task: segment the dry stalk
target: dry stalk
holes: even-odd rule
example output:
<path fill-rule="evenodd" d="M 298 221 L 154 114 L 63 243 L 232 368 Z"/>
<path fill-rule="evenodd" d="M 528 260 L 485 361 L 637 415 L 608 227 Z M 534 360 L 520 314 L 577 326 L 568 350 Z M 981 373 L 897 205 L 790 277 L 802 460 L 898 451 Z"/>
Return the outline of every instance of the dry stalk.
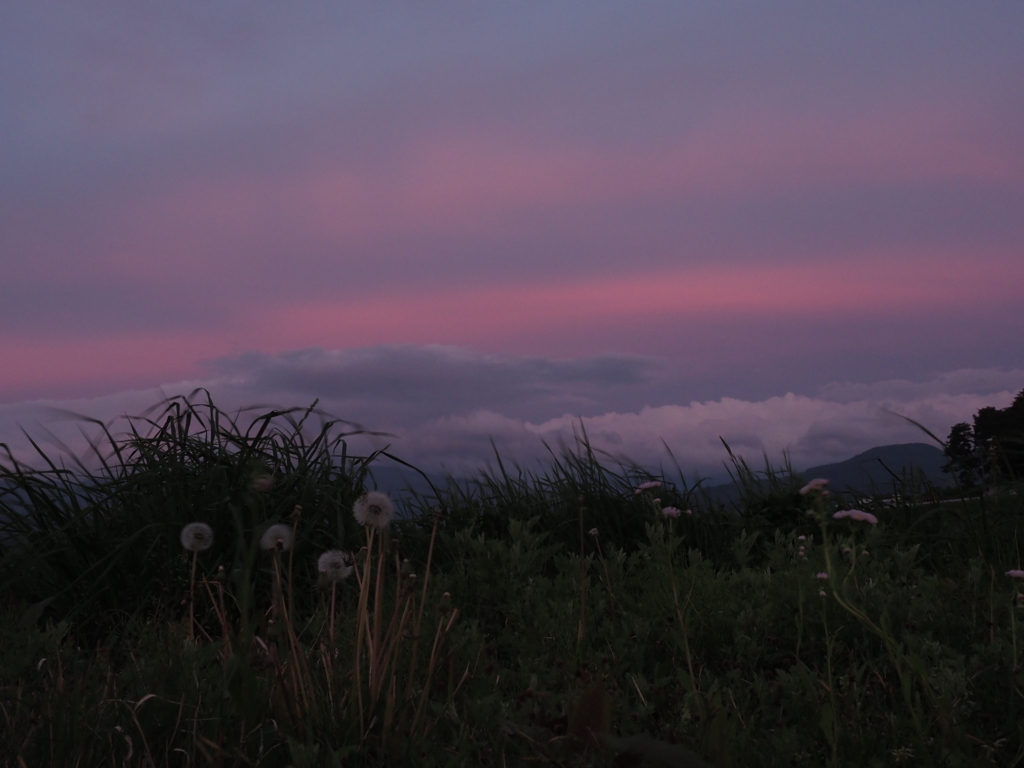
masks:
<path fill-rule="evenodd" d="M 381 657 L 381 666 L 378 677 L 378 687 L 373 693 L 373 699 L 374 705 L 379 698 L 380 692 L 380 685 L 386 677 L 389 669 L 391 673 L 393 686 L 397 664 L 394 663 L 397 658 L 398 649 L 402 636 L 411 613 L 412 595 L 408 593 L 404 600 L 404 607 L 400 620 L 397 624 L 393 621 L 385 637 L 384 652 Z M 400 597 L 396 595 L 396 607 L 399 602 Z"/>
<path fill-rule="evenodd" d="M 438 528 L 441 517 L 441 509 L 436 509 L 433 518 L 432 531 L 428 551 L 428 555 L 419 608 L 413 631 L 413 641 L 410 658 L 410 665 L 405 696 L 406 704 L 412 700 L 412 689 L 418 653 L 418 645 L 430 576 L 433 552 Z"/>
<path fill-rule="evenodd" d="M 367 611 L 368 593 L 370 578 L 370 569 L 373 547 L 373 530 L 372 526 L 366 526 L 367 540 L 367 550 L 363 565 L 363 574 L 360 580 L 360 595 L 357 613 L 357 627 L 355 637 L 354 674 L 354 682 L 359 713 L 360 733 L 365 733 L 365 717 L 363 705 L 362 688 L 361 662 L 364 628 L 367 623 Z M 357 568 L 357 579 L 359 577 Z"/>
<path fill-rule="evenodd" d="M 410 734 L 414 733 L 429 695 L 432 679 L 441 646 L 458 615 L 459 610 L 454 608 L 446 626 L 444 622 L 444 614 L 440 617 L 428 665 L 427 675 L 423 690 L 410 730 Z"/>
<path fill-rule="evenodd" d="M 374 592 L 374 600 L 372 630 L 369 652 L 369 682 L 371 691 L 379 690 L 379 681 L 376 676 L 379 671 L 380 641 L 380 616 L 382 611 L 384 572 L 384 568 L 387 555 L 384 536 L 382 530 L 378 558 L 376 580 Z M 371 703 L 371 709 L 377 701 L 375 695 Z"/>
<path fill-rule="evenodd" d="M 198 549 L 194 549 L 193 554 L 191 572 L 189 600 L 189 634 L 190 640 L 194 641 L 195 637 L 194 632 L 194 627 L 195 623 L 194 616 L 194 592 L 195 578 L 197 566 Z"/>

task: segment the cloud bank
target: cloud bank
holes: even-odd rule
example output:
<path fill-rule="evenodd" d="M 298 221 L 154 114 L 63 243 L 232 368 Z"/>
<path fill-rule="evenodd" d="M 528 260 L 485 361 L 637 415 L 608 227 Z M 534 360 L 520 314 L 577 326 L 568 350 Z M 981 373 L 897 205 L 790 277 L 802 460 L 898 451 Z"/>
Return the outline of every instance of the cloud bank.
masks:
<path fill-rule="evenodd" d="M 680 375 L 667 360 L 639 356 L 605 355 L 565 360 L 537 357 L 487 355 L 455 347 L 400 345 L 337 351 L 309 349 L 275 355 L 251 354 L 211 361 L 202 379 L 88 400 L 22 402 L 0 406 L 0 437 L 20 451 L 26 448 L 18 426 L 46 442 L 48 431 L 74 445 L 79 424 L 67 415 L 71 411 L 103 420 L 141 412 L 162 398 L 205 387 L 224 410 L 256 404 L 281 407 L 309 405 L 316 398 L 321 409 L 390 436 L 354 439 L 352 448 L 369 450 L 389 445 L 394 453 L 428 471 L 468 472 L 494 461 L 494 447 L 506 461 L 532 468 L 585 432 L 592 446 L 610 457 L 651 467 L 672 466 L 666 445 L 687 475 L 723 476 L 724 439 L 735 453 L 759 464 L 763 453 L 776 463 L 788 455 L 796 468 L 838 461 L 877 445 L 931 440 L 903 417 L 915 420 L 940 437 L 984 406 L 1005 407 L 1024 386 L 1024 369 L 960 369 L 918 381 L 832 382 L 810 393 L 785 393 L 762 399 L 723 398 L 682 401 Z"/>

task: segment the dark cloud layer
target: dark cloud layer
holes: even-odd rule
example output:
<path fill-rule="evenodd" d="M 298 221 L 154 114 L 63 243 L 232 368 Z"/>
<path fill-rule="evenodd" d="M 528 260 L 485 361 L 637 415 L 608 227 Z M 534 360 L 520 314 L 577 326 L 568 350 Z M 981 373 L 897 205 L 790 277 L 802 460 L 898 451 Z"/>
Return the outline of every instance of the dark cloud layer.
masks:
<path fill-rule="evenodd" d="M 567 412 L 588 415 L 613 400 L 647 390 L 664 374 L 665 362 L 640 356 L 608 355 L 566 360 L 533 357 L 507 357 L 481 354 L 462 349 L 439 346 L 385 346 L 337 351 L 310 349 L 275 355 L 250 354 L 211 362 L 208 371 L 215 380 L 231 380 L 239 392 L 250 392 L 254 396 L 277 392 L 293 397 L 318 398 L 336 404 L 363 422 L 414 427 L 427 420 L 468 414 L 483 409 L 492 409 L 512 418 L 536 420 Z"/>

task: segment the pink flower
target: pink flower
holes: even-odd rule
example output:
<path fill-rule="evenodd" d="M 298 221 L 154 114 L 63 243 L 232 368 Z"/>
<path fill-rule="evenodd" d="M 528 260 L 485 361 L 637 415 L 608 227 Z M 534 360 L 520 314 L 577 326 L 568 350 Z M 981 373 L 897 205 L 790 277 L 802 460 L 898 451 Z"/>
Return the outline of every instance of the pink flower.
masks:
<path fill-rule="evenodd" d="M 643 483 L 636 487 L 634 493 L 636 495 L 640 495 L 643 491 L 661 487 L 662 483 L 659 481 L 650 481 Z"/>
<path fill-rule="evenodd" d="M 1024 570 L 1016 569 L 1011 569 L 1004 574 L 1012 578 L 1020 579 L 1024 579 Z"/>
<path fill-rule="evenodd" d="M 820 573 L 816 574 L 816 578 L 820 580 L 826 580 L 830 577 L 829 576 L 827 572 L 818 572 Z"/>
<path fill-rule="evenodd" d="M 817 478 L 812 480 L 798 492 L 802 495 L 806 495 L 813 491 L 822 491 L 829 482 L 827 479 L 821 478 Z"/>
<path fill-rule="evenodd" d="M 807 538 L 805 535 L 801 535 L 797 537 L 797 540 L 803 542 L 804 540 L 805 542 Z"/>
<path fill-rule="evenodd" d="M 681 511 L 674 507 L 669 506 L 662 509 L 661 512 L 662 515 L 667 518 L 677 518 L 681 515 Z"/>
<path fill-rule="evenodd" d="M 872 525 L 876 525 L 878 521 L 876 517 L 872 514 L 864 511 L 851 509 L 838 511 L 832 515 L 834 519 L 840 519 L 847 518 L 858 521 L 867 522 Z"/>

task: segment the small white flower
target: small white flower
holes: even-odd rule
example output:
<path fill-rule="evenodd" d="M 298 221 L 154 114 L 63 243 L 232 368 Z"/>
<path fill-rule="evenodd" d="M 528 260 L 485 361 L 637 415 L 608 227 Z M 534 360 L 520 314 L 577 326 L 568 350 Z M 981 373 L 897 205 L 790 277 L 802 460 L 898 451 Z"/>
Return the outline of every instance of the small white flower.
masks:
<path fill-rule="evenodd" d="M 826 572 L 820 572 L 816 574 L 816 578 L 820 580 L 826 580 L 829 578 L 829 574 Z"/>
<path fill-rule="evenodd" d="M 823 491 L 825 487 L 830 482 L 826 479 L 822 478 L 815 478 L 808 483 L 798 492 L 802 495 L 806 495 L 814 491 Z"/>
<path fill-rule="evenodd" d="M 797 540 L 802 542 L 806 541 L 807 537 L 805 535 L 801 535 L 797 537 Z"/>
<path fill-rule="evenodd" d="M 210 548 L 213 542 L 213 531 L 211 527 L 205 523 L 193 522 L 184 526 L 180 535 L 180 539 L 183 547 L 187 550 L 195 552 L 204 551 Z"/>
<path fill-rule="evenodd" d="M 849 519 L 868 523 L 872 525 L 876 525 L 878 521 L 873 514 L 860 510 L 851 509 L 838 511 L 833 514 L 833 519 L 838 519 L 849 518 Z"/>
<path fill-rule="evenodd" d="M 677 518 L 683 513 L 677 508 L 669 506 L 662 509 L 661 512 L 662 515 L 667 518 Z"/>
<path fill-rule="evenodd" d="M 368 526 L 372 525 L 380 529 L 387 527 L 394 516 L 394 507 L 390 498 L 384 493 L 377 491 L 371 491 L 362 494 L 356 501 L 353 507 L 353 514 L 355 518 L 361 525 Z"/>
<path fill-rule="evenodd" d="M 1016 569 L 1012 569 L 1005 572 L 1006 576 L 1017 579 L 1024 579 L 1024 570 Z"/>
<path fill-rule="evenodd" d="M 827 593 L 824 590 L 820 590 L 819 592 L 819 596 L 823 598 L 827 597 Z"/>
<path fill-rule="evenodd" d="M 283 551 L 290 548 L 292 541 L 292 531 L 290 527 L 284 524 L 273 524 L 264 533 L 260 541 L 261 548 L 268 550 L 279 549 Z"/>
<path fill-rule="evenodd" d="M 340 550 L 329 550 L 321 554 L 317 561 L 317 567 L 319 572 L 327 576 L 329 581 L 336 582 L 342 581 L 352 573 L 353 569 L 349 556 L 344 552 Z"/>
<path fill-rule="evenodd" d="M 593 537 L 598 537 L 599 533 L 598 529 L 595 527 L 588 532 L 589 535 Z"/>

